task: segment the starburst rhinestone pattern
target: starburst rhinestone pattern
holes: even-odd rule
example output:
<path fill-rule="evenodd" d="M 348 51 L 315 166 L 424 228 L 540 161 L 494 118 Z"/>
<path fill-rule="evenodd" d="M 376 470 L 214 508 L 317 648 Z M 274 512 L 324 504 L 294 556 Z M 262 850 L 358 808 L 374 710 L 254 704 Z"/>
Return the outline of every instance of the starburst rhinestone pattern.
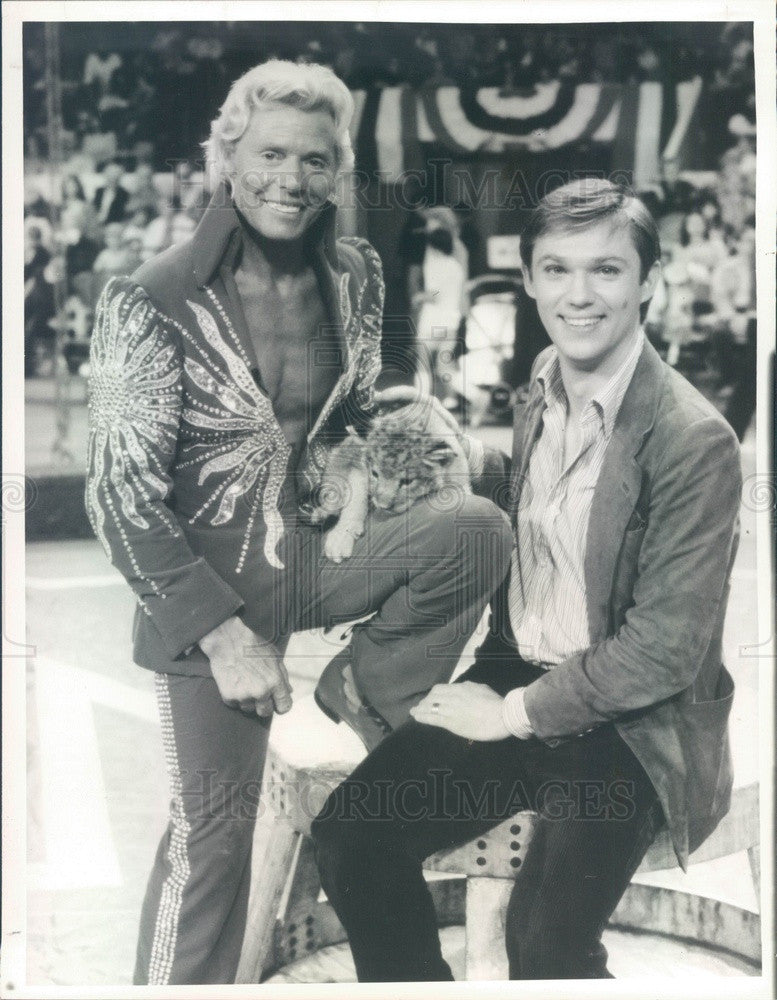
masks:
<path fill-rule="evenodd" d="M 112 552 L 106 531 L 106 519 L 110 519 L 136 575 L 158 593 L 156 582 L 143 575 L 130 542 L 128 526 L 148 530 L 152 515 L 172 536 L 180 536 L 181 531 L 171 513 L 160 502 L 168 494 L 171 484 L 167 469 L 175 450 L 181 402 L 180 353 L 167 336 L 142 292 L 114 294 L 108 285 L 97 309 L 91 346 L 88 460 L 90 472 L 87 482 L 86 507 L 98 538 L 108 553 Z"/>
<path fill-rule="evenodd" d="M 239 524 L 243 538 L 235 569 L 239 574 L 249 554 L 252 532 L 259 516 L 265 524 L 263 556 L 273 568 L 285 568 L 276 551 L 285 529 L 279 501 L 292 453 L 267 396 L 256 386 L 248 360 L 227 311 L 211 287 L 206 287 L 207 305 L 187 299 L 191 322 L 183 323 L 162 314 L 139 285 L 127 278 L 114 278 L 107 284 L 97 310 L 91 352 L 89 467 L 86 504 L 95 532 L 110 556 L 112 545 L 121 544 L 134 576 L 159 595 L 153 571 L 142 572 L 133 543 L 149 528 L 182 540 L 182 531 L 168 501 L 175 486 L 175 511 L 192 525 Z M 349 269 L 340 276 L 339 297 L 345 354 L 344 370 L 310 432 L 302 477 L 309 490 L 320 482 L 329 450 L 318 435 L 335 408 L 353 391 L 359 405 L 369 408 L 379 367 L 383 285 L 380 260 L 365 240 L 341 241 L 357 249 L 363 263 L 356 273 Z"/>

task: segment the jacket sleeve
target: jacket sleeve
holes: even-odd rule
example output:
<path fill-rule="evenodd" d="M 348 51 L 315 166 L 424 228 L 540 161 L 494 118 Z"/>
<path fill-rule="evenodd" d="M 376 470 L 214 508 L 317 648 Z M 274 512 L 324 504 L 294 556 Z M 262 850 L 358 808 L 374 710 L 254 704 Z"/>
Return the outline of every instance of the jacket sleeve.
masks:
<path fill-rule="evenodd" d="M 542 739 L 575 735 L 597 725 L 670 698 L 692 684 L 725 611 L 729 573 L 736 542 L 741 479 L 738 443 L 729 428 L 718 418 L 704 416 L 675 437 L 665 453 L 652 485 L 644 534 L 637 559 L 632 605 L 626 612 L 621 627 L 612 636 L 567 659 L 526 688 L 525 705 L 534 733 Z"/>
<path fill-rule="evenodd" d="M 241 608 L 243 599 L 201 558 L 194 555 L 167 503 L 173 484 L 168 470 L 175 454 L 182 401 L 182 351 L 176 329 L 152 305 L 143 289 L 129 278 L 114 278 L 108 283 L 98 304 L 91 346 L 89 390 L 89 431 L 85 503 L 91 525 L 114 566 L 122 572 L 137 596 L 141 608 L 152 619 L 171 658 L 177 658 L 202 637 Z"/>

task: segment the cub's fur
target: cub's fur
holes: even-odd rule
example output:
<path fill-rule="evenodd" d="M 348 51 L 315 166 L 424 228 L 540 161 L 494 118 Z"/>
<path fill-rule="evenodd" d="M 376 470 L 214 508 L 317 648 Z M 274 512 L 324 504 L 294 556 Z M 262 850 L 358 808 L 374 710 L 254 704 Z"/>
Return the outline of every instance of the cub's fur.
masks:
<path fill-rule="evenodd" d="M 400 406 L 376 417 L 366 437 L 362 438 L 353 432 L 331 451 L 320 488 L 318 508 L 313 511 L 311 520 L 318 524 L 338 514 L 338 521 L 325 535 L 324 553 L 337 563 L 351 555 L 355 539 L 362 534 L 369 506 L 390 513 L 402 513 L 421 497 L 445 491 L 446 501 L 471 492 L 470 469 L 461 431 L 454 418 L 432 397 L 420 397 L 407 402 L 406 390 L 384 395 L 384 407 Z"/>

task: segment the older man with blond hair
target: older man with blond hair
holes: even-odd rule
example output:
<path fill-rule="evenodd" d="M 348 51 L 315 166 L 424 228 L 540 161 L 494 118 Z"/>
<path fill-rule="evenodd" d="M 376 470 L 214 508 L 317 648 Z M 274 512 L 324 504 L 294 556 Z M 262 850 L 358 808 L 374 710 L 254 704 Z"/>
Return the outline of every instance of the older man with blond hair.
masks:
<path fill-rule="evenodd" d="M 321 529 L 306 520 L 331 447 L 368 418 L 379 368 L 383 291 L 381 262 L 366 240 L 336 238 L 336 181 L 354 163 L 348 131 L 354 103 L 345 85 L 326 67 L 272 61 L 252 69 L 234 84 L 205 143 L 215 192 L 192 238 L 147 261 L 132 277 L 111 279 L 98 307 L 92 343 L 89 462 L 86 503 L 95 532 L 136 593 L 134 660 L 155 673 L 172 799 L 169 827 L 160 844 L 144 900 L 134 979 L 137 984 L 229 983 L 234 980 L 245 926 L 254 820 L 271 715 L 291 709 L 292 694 L 283 656 L 291 632 L 373 615 L 327 669 L 316 694 L 327 714 L 351 725 L 370 746 L 399 724 L 434 683 L 448 678 L 490 594 L 507 570 L 511 540 L 505 518 L 489 500 L 469 496 L 457 512 L 441 512 L 424 500 L 397 518 L 373 512 L 349 562 L 338 566 L 323 557 Z M 493 540 L 487 556 L 478 562 L 458 529 L 469 522 Z"/>

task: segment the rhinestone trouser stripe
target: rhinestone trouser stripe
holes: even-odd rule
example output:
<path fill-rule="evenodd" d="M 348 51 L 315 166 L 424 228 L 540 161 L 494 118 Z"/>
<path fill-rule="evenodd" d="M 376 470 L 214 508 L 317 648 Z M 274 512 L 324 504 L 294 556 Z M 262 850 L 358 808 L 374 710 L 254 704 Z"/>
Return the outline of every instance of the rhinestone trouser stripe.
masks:
<path fill-rule="evenodd" d="M 155 681 L 161 721 L 162 735 L 171 789 L 171 831 L 167 854 L 170 871 L 162 886 L 150 958 L 148 985 L 165 985 L 169 982 L 175 951 L 179 920 L 184 890 L 190 874 L 190 866 L 187 851 L 187 837 L 191 829 L 183 811 L 182 786 L 175 739 L 172 710 L 167 675 L 156 672 Z"/>

